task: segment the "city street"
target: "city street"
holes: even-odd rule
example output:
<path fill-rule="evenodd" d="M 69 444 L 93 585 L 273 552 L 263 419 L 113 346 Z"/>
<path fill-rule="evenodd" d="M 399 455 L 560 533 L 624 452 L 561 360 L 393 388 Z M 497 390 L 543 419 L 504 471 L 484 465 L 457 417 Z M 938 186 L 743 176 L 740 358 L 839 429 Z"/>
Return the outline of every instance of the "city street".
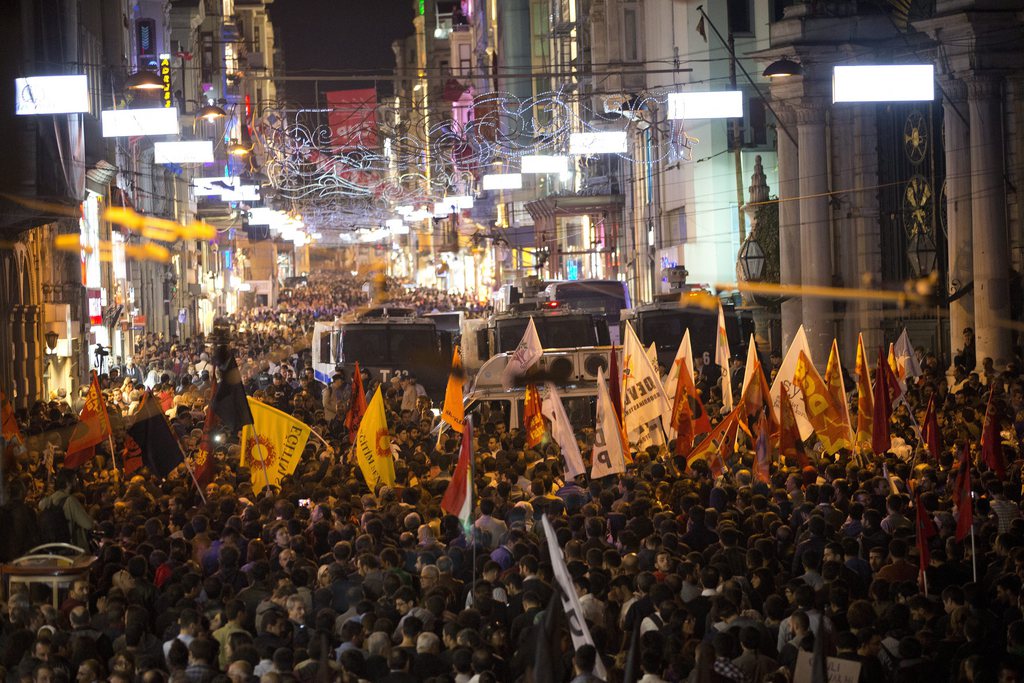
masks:
<path fill-rule="evenodd" d="M 1024 675 L 1024 207 L 1024 0 L 830 0 L 400 0 L 16 0 L 0 18 L 0 128 L 6 144 L 0 178 L 0 669 L 8 683 L 356 683 L 867 683 L 1020 681 Z"/>

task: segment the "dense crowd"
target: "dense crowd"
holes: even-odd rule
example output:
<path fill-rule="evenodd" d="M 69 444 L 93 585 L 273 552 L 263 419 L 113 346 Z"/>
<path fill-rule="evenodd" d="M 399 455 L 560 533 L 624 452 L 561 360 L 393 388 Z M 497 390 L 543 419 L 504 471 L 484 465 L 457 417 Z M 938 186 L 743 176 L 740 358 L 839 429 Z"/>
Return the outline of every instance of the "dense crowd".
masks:
<path fill-rule="evenodd" d="M 312 283 L 282 311 L 252 310 L 236 316 L 232 345 L 250 394 L 299 416 L 337 447 L 331 451 L 312 443 L 293 476 L 255 496 L 231 433 L 218 445 L 215 479 L 201 495 L 183 471 L 161 481 L 143 472 L 126 480 L 116 475 L 121 424 L 148 388 L 161 400 L 186 453 L 197 449 L 210 386 L 207 340 L 142 339 L 134 365 L 101 377 L 114 430 L 115 458 L 103 451 L 76 472 L 61 469 L 63 454 L 82 399 L 45 402 L 19 417 L 27 445 L 4 466 L 7 502 L 0 510 L 0 559 L 10 561 L 48 535 L 49 508 L 61 506 L 73 540 L 97 555 L 88 580 L 76 582 L 55 608 L 43 587 L 8 594 L 0 623 L 0 662 L 7 682 L 94 681 L 387 681 L 595 681 L 598 657 L 612 681 L 790 681 L 802 652 L 819 652 L 860 665 L 860 681 L 1016 681 L 1024 670 L 1024 621 L 1021 610 L 1024 551 L 1019 444 L 1024 428 L 1024 379 L 1017 359 L 998 371 L 987 358 L 973 374 L 972 341 L 967 338 L 952 381 L 937 358 L 921 353 L 923 375 L 912 380 L 893 417 L 894 448 L 882 458 L 841 452 L 835 457 L 812 456 L 808 467 L 776 462 L 768 484 L 751 477 L 752 451 L 742 447 L 719 478 L 665 449 L 636 452 L 624 476 L 566 481 L 557 444 L 525 449 L 525 434 L 496 409 L 481 408 L 474 452 L 475 504 L 471 534 L 439 507 L 458 455 L 458 435 L 437 435 L 430 403 L 408 379 L 383 388 L 395 457 L 396 486 L 370 491 L 346 451 L 348 435 L 342 421 L 351 393 L 350 377 L 323 388 L 303 365 L 301 332 L 313 319 L 365 304 L 359 289 Z M 1003 478 L 979 463 L 971 474 L 975 524 L 969 541 L 955 542 L 956 514 L 951 498 L 961 448 L 976 452 L 990 392 L 1002 427 Z M 540 517 L 550 518 L 595 644 L 574 649 L 563 623 L 553 644 L 546 640 L 549 611 L 560 609 Z M 919 422 L 930 397 L 936 397 L 943 454 L 935 459 L 918 449 L 910 414 Z M 912 489 L 938 530 L 931 539 L 926 594 L 919 580 Z M 717 413 L 715 375 L 698 362 L 698 380 L 712 413 Z M 448 295 L 418 291 L 412 295 L 417 309 L 462 303 Z M 576 432 L 584 454 L 593 444 L 592 427 Z M 535 668 L 537 649 L 557 648 Z"/>

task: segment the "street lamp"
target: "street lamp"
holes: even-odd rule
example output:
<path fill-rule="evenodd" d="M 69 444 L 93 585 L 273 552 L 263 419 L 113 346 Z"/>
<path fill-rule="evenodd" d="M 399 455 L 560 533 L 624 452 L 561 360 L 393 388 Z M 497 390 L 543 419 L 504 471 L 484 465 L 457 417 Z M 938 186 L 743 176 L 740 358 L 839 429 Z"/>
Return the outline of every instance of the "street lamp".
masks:
<path fill-rule="evenodd" d="M 125 83 L 125 87 L 134 90 L 152 90 L 163 89 L 164 84 L 159 75 L 151 71 L 143 70 L 135 73 L 129 76 Z"/>
<path fill-rule="evenodd" d="M 219 106 L 211 104 L 207 104 L 201 108 L 197 115 L 198 117 L 210 122 L 212 122 L 217 119 L 225 117 L 227 115 L 225 110 Z"/>
<path fill-rule="evenodd" d="M 764 252 L 761 246 L 753 237 L 753 233 L 751 233 L 741 247 L 738 254 L 740 267 L 745 280 L 755 282 L 761 280 L 763 276 L 766 260 Z"/>
<path fill-rule="evenodd" d="M 231 156 L 244 157 L 250 154 L 252 148 L 249 148 L 237 141 L 232 141 L 227 147 L 227 151 Z"/>
<path fill-rule="evenodd" d="M 937 253 L 934 242 L 930 236 L 919 231 L 908 242 L 907 256 L 915 277 L 925 277 L 934 271 L 936 267 Z"/>
<path fill-rule="evenodd" d="M 771 79 L 802 75 L 803 70 L 800 64 L 788 58 L 782 58 L 769 65 L 763 72 L 763 77 Z"/>

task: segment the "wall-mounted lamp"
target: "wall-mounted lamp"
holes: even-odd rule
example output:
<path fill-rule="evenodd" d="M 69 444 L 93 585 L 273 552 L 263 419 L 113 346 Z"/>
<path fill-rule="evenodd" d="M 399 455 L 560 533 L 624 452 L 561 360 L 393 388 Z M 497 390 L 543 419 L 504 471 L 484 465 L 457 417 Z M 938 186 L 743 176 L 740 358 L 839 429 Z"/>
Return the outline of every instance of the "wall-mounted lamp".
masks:
<path fill-rule="evenodd" d="M 799 63 L 787 58 L 782 58 L 769 65 L 764 71 L 762 75 L 766 78 L 781 78 L 802 75 L 803 71 L 802 67 Z"/>
<path fill-rule="evenodd" d="M 154 72 L 144 70 L 135 73 L 128 77 L 125 83 L 125 87 L 134 90 L 155 90 L 164 88 L 164 84 L 159 75 Z"/>

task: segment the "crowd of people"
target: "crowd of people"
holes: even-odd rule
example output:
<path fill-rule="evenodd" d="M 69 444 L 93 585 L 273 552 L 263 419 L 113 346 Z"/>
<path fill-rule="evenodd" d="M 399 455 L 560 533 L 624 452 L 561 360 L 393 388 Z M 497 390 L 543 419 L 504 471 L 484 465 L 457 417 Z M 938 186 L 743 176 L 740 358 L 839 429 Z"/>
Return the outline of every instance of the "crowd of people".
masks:
<path fill-rule="evenodd" d="M 1024 520 L 1020 512 L 1024 385 L 1019 361 L 961 368 L 950 381 L 942 364 L 922 353 L 923 374 L 910 382 L 890 426 L 901 442 L 884 456 L 820 455 L 809 442 L 810 466 L 775 461 L 767 484 L 751 476 L 753 451 L 741 447 L 718 478 L 700 461 L 690 467 L 668 447 L 635 452 L 624 476 L 567 480 L 556 443 L 526 449 L 526 434 L 495 409 L 481 416 L 475 436 L 473 517 L 469 530 L 439 508 L 461 447 L 457 433 L 438 434 L 431 404 L 408 379 L 383 387 L 395 458 L 395 486 L 370 491 L 347 451 L 348 431 L 343 423 L 352 380 L 343 376 L 328 390 L 302 365 L 302 331 L 314 319 L 365 304 L 360 288 L 337 282 L 296 289 L 286 311 L 250 310 L 236 316 L 231 344 L 249 394 L 299 416 L 335 446 L 310 444 L 295 473 L 255 496 L 233 433 L 217 445 L 214 481 L 201 493 L 182 469 L 162 481 L 142 471 L 126 479 L 117 470 L 124 418 L 150 389 L 162 404 L 187 454 L 197 450 L 211 386 L 209 340 L 142 339 L 133 364 L 101 378 L 114 431 L 113 455 L 104 449 L 75 472 L 61 466 L 82 398 L 44 403 L 18 418 L 26 446 L 4 461 L 6 503 L 0 509 L 0 559 L 8 561 L 55 534 L 53 509 L 61 509 L 70 539 L 97 556 L 87 580 L 77 581 L 54 607 L 45 587 L 5 592 L 0 625 L 0 666 L 8 683 L 68 681 L 235 683 L 321 680 L 407 682 L 573 681 L 622 680 L 754 683 L 799 680 L 798 663 L 818 654 L 857 664 L 860 681 L 1017 681 L 1024 672 Z M 990 392 L 1001 426 L 1004 477 L 978 462 L 971 472 L 974 523 L 970 540 L 957 542 L 953 488 L 963 447 L 976 454 Z M 562 610 L 541 520 L 550 519 L 594 643 L 575 648 L 563 618 L 552 639 L 551 622 Z M 943 451 L 937 458 L 919 449 L 911 420 L 935 396 Z M 924 578 L 918 575 L 914 499 L 936 525 Z M 446 294 L 411 290 L 417 310 L 465 303 Z M 714 379 L 701 379 L 709 412 L 718 414 Z M 576 433 L 583 453 L 593 446 L 594 430 L 586 425 Z"/>

